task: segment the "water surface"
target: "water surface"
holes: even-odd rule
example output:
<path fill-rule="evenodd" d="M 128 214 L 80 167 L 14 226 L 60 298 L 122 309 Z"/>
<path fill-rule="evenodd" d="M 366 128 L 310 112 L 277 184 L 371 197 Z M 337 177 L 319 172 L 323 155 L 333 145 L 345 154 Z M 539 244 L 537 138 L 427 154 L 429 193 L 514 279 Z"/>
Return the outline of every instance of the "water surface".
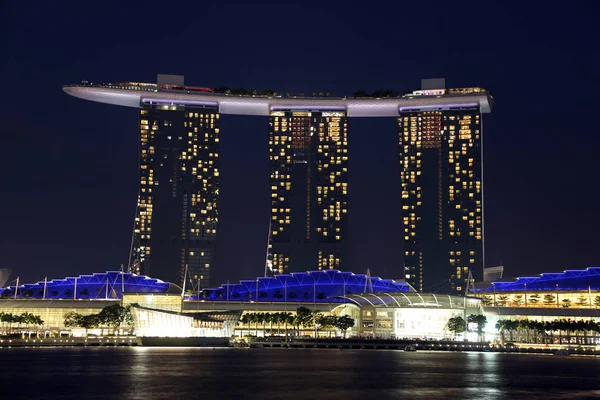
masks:
<path fill-rule="evenodd" d="M 600 398 L 600 358 L 589 357 L 465 352 L 461 353 L 420 351 L 415 353 L 387 350 L 267 349 L 148 348 L 52 348 L 0 349 L 0 398 L 51 399 L 55 398 L 84 400 L 93 399 L 304 399 L 426 399 L 449 398 L 491 399 L 512 398 L 549 399 Z"/>

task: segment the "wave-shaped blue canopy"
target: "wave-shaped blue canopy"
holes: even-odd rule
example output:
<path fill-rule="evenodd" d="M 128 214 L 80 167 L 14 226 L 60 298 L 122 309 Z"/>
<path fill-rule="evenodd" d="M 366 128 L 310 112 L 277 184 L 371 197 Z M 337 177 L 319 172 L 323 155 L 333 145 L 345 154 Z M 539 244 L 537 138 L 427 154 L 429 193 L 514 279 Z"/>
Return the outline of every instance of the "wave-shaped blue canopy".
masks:
<path fill-rule="evenodd" d="M 536 277 L 518 277 L 515 281 L 507 282 L 494 282 L 488 287 L 477 291 L 483 292 L 506 291 L 543 290 L 553 291 L 558 290 L 564 291 L 567 290 L 600 290 L 600 267 L 590 267 L 584 270 L 567 270 L 561 273 L 544 273 Z"/>
<path fill-rule="evenodd" d="M 391 279 L 384 279 L 377 277 L 369 277 L 364 274 L 355 274 L 351 272 L 343 272 L 336 270 L 324 270 L 322 271 L 296 272 L 288 274 L 275 275 L 274 277 L 260 277 L 253 280 L 242 280 L 238 283 L 222 285 L 218 288 L 204 290 L 199 294 L 200 299 L 213 301 L 236 300 L 244 300 L 278 302 L 288 301 L 293 302 L 332 302 L 338 296 L 368 292 L 378 293 L 383 292 L 413 292 L 414 290 L 410 285 L 404 282 L 397 282 Z M 186 298 L 190 300 L 197 300 L 199 295 L 193 295 Z M 341 303 L 346 300 L 338 299 Z"/>
<path fill-rule="evenodd" d="M 172 284 L 146 276 L 129 273 L 123 273 L 119 271 L 109 271 L 102 273 L 96 273 L 89 275 L 81 275 L 77 277 L 69 277 L 62 279 L 54 279 L 46 282 L 42 281 L 32 284 L 18 285 L 16 298 L 51 299 L 69 298 L 86 299 L 122 299 L 122 289 L 127 293 L 160 293 L 177 292 L 181 293 L 181 289 Z M 0 298 L 11 298 L 15 296 L 15 285 L 0 289 Z M 44 296 L 44 286 L 46 286 L 46 291 Z"/>

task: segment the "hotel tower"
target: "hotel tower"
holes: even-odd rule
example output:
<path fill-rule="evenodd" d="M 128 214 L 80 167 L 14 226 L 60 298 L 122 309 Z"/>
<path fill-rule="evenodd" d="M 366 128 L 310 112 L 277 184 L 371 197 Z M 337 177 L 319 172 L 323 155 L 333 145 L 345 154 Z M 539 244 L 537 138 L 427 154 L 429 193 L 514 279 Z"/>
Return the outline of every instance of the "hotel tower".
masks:
<path fill-rule="evenodd" d="M 418 291 L 464 294 L 471 278 L 478 281 L 483 278 L 483 202 L 482 179 L 482 119 L 479 104 L 458 104 L 445 107 L 421 107 L 414 109 L 410 106 L 402 108 L 398 120 L 401 173 L 405 273 L 407 281 Z M 424 80 L 422 90 L 413 93 L 420 95 L 459 96 L 483 90 L 478 88 L 460 89 L 445 89 L 444 80 Z"/>
<path fill-rule="evenodd" d="M 343 269 L 347 267 L 348 217 L 348 160 L 347 117 L 345 112 L 335 111 L 273 111 L 269 118 L 269 150 L 271 210 L 268 261 L 271 273 L 297 272 L 313 269 Z"/>
<path fill-rule="evenodd" d="M 172 104 L 159 101 L 152 101 L 141 104 L 139 111 L 139 166 L 140 176 L 138 202 L 133 236 L 130 267 L 131 272 L 156 277 L 169 281 L 182 283 L 187 269 L 188 283 L 192 286 L 207 287 L 213 284 L 211 269 L 215 263 L 218 213 L 219 175 L 219 124 L 220 116 L 216 107 L 199 104 Z M 178 86 L 183 85 L 183 77 L 159 76 L 159 84 Z"/>

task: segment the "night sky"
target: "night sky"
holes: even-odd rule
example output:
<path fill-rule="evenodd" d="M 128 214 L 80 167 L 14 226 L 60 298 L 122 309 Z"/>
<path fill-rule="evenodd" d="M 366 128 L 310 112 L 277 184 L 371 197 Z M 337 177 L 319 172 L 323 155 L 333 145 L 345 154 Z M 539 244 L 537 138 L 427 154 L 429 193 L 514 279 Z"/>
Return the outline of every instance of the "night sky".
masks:
<path fill-rule="evenodd" d="M 183 74 L 188 85 L 215 87 L 223 86 L 284 92 L 327 92 L 350 95 L 357 90 L 391 89 L 401 91 L 418 89 L 422 78 L 446 77 L 447 87 L 483 87 L 492 90 L 496 103 L 492 114 L 484 114 L 484 182 L 486 266 L 505 264 L 505 277 L 600 265 L 599 158 L 600 32 L 596 2 L 563 2 L 556 8 L 545 2 L 441 2 L 345 3 L 307 2 L 290 5 L 239 5 L 204 2 L 111 2 L 59 4 L 2 1 L 2 84 L 0 144 L 0 268 L 10 267 L 24 282 L 118 269 L 128 258 L 137 194 L 137 110 L 79 100 L 63 93 L 61 85 L 81 82 L 155 81 L 157 73 Z M 363 118 L 349 121 L 349 209 L 351 270 L 394 278 L 403 277 L 399 162 L 395 119 Z M 216 281 L 248 279 L 263 274 L 270 208 L 266 117 L 223 116 L 221 130 L 221 190 Z"/>

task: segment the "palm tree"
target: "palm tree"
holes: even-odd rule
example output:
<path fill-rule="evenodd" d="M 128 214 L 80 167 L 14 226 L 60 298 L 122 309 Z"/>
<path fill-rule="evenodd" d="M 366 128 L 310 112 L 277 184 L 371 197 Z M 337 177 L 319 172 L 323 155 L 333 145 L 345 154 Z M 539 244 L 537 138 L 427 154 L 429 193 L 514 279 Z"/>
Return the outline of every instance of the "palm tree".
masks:
<path fill-rule="evenodd" d="M 295 318 L 293 314 L 289 313 L 284 313 L 285 322 L 286 338 L 288 333 L 288 327 L 287 329 L 288 324 L 292 325 L 293 328 L 294 326 Z"/>
<path fill-rule="evenodd" d="M 540 330 L 540 324 L 542 324 L 538 321 L 529 321 L 528 324 L 529 324 L 529 328 L 534 334 L 535 339 L 535 343 L 539 343 L 539 337 L 541 333 Z"/>
<path fill-rule="evenodd" d="M 570 336 L 570 327 L 571 329 L 570 321 L 565 319 L 560 319 L 558 323 L 559 328 L 561 331 L 562 332 L 566 332 L 567 339 L 567 343 L 569 342 Z"/>
<path fill-rule="evenodd" d="M 30 338 L 31 334 L 29 327 L 31 319 L 31 318 L 33 315 L 27 312 L 20 314 L 20 322 L 25 325 L 26 331 L 29 335 Z"/>
<path fill-rule="evenodd" d="M 576 328 L 576 324 L 571 320 L 563 320 L 564 322 L 565 329 L 567 332 L 567 343 L 570 343 L 571 336 L 571 332 L 575 332 Z"/>
<path fill-rule="evenodd" d="M 590 330 L 594 332 L 594 339 L 593 337 L 594 342 L 596 341 L 596 337 L 599 332 L 600 334 L 600 324 L 596 323 L 592 321 L 589 321 L 590 329 Z"/>
<path fill-rule="evenodd" d="M 554 332 L 552 322 L 548 321 L 544 321 L 546 322 L 543 322 L 544 328 L 544 332 L 550 332 L 550 340 L 553 345 L 554 341 Z"/>
<path fill-rule="evenodd" d="M 594 321 L 590 319 L 591 320 L 586 321 L 587 325 L 587 330 L 593 333 L 594 335 L 594 337 L 592 339 L 592 343 L 595 343 L 595 338 L 596 334 L 600 332 L 600 325 L 594 322 Z"/>
<path fill-rule="evenodd" d="M 246 323 L 247 321 L 248 334 L 246 335 L 251 336 L 252 323 L 254 322 L 254 318 L 252 313 L 248 313 L 247 315 L 246 313 L 247 318 Z"/>
<path fill-rule="evenodd" d="M 270 336 L 273 336 L 273 322 L 275 321 L 275 317 L 276 318 L 274 313 L 266 313 L 265 315 L 265 319 L 269 324 Z"/>
<path fill-rule="evenodd" d="M 495 326 L 496 330 L 500 332 L 501 340 L 501 344 L 504 344 L 505 341 L 504 336 L 504 332 L 506 328 L 506 320 L 500 319 L 502 320 L 498 320 Z"/>
<path fill-rule="evenodd" d="M 271 333 L 272 331 L 272 327 L 273 323 L 277 324 L 277 335 L 279 335 L 279 326 L 280 318 L 279 313 L 276 312 L 271 314 Z"/>
<path fill-rule="evenodd" d="M 258 312 L 257 314 L 256 312 L 252 314 L 251 313 L 253 321 L 255 325 L 255 337 L 258 337 L 258 325 L 260 321 L 260 317 Z"/>
<path fill-rule="evenodd" d="M 40 316 L 34 316 L 32 322 L 36 327 L 36 333 L 38 329 L 44 325 L 44 321 L 42 320 Z"/>
<path fill-rule="evenodd" d="M 576 322 L 577 327 L 577 331 L 582 332 L 583 334 L 583 343 L 581 344 L 587 344 L 587 332 L 588 330 L 587 321 L 580 320 Z"/>
<path fill-rule="evenodd" d="M 277 323 L 278 335 L 281 335 L 281 324 L 285 324 L 286 321 L 285 316 L 283 312 L 278 312 L 277 315 Z M 284 334 L 286 334 L 286 333 L 284 329 Z M 285 329 L 285 325 L 284 328 Z"/>
<path fill-rule="evenodd" d="M 249 313 L 248 315 L 247 313 L 243 315 L 239 322 L 244 326 L 248 326 L 250 322 L 250 320 Z M 244 337 L 243 336 L 243 327 L 241 330 L 240 336 Z"/>
<path fill-rule="evenodd" d="M 263 338 L 264 336 L 266 319 L 266 314 L 267 313 L 262 312 L 258 313 L 258 322 L 262 324 Z"/>
<path fill-rule="evenodd" d="M 37 337 L 37 328 L 39 325 L 43 325 L 43 320 L 38 316 L 34 315 L 31 313 L 26 312 L 22 314 L 21 313 L 20 319 L 21 317 L 21 322 L 25 324 L 29 335 L 29 338 L 31 338 L 31 330 L 30 325 L 34 325 L 36 327 L 35 332 Z"/>
<path fill-rule="evenodd" d="M 506 320 L 505 323 L 505 329 L 509 331 L 510 337 L 510 341 L 513 342 L 513 332 L 517 330 L 518 326 L 518 321 L 512 320 Z"/>
<path fill-rule="evenodd" d="M 528 320 L 530 319 L 525 318 L 525 319 L 519 321 L 519 325 L 524 331 L 525 329 L 526 337 L 526 343 L 530 343 L 530 332 L 533 326 L 533 321 Z"/>
<path fill-rule="evenodd" d="M 266 333 L 265 324 L 269 322 L 270 322 L 270 314 L 268 313 L 260 313 L 260 316 L 262 325 L 263 333 L 263 337 L 266 337 Z"/>
<path fill-rule="evenodd" d="M 563 324 L 560 322 L 563 320 L 559 320 L 557 319 L 550 322 L 553 331 L 558 331 L 559 337 L 559 344 L 562 344 L 562 336 Z"/>

